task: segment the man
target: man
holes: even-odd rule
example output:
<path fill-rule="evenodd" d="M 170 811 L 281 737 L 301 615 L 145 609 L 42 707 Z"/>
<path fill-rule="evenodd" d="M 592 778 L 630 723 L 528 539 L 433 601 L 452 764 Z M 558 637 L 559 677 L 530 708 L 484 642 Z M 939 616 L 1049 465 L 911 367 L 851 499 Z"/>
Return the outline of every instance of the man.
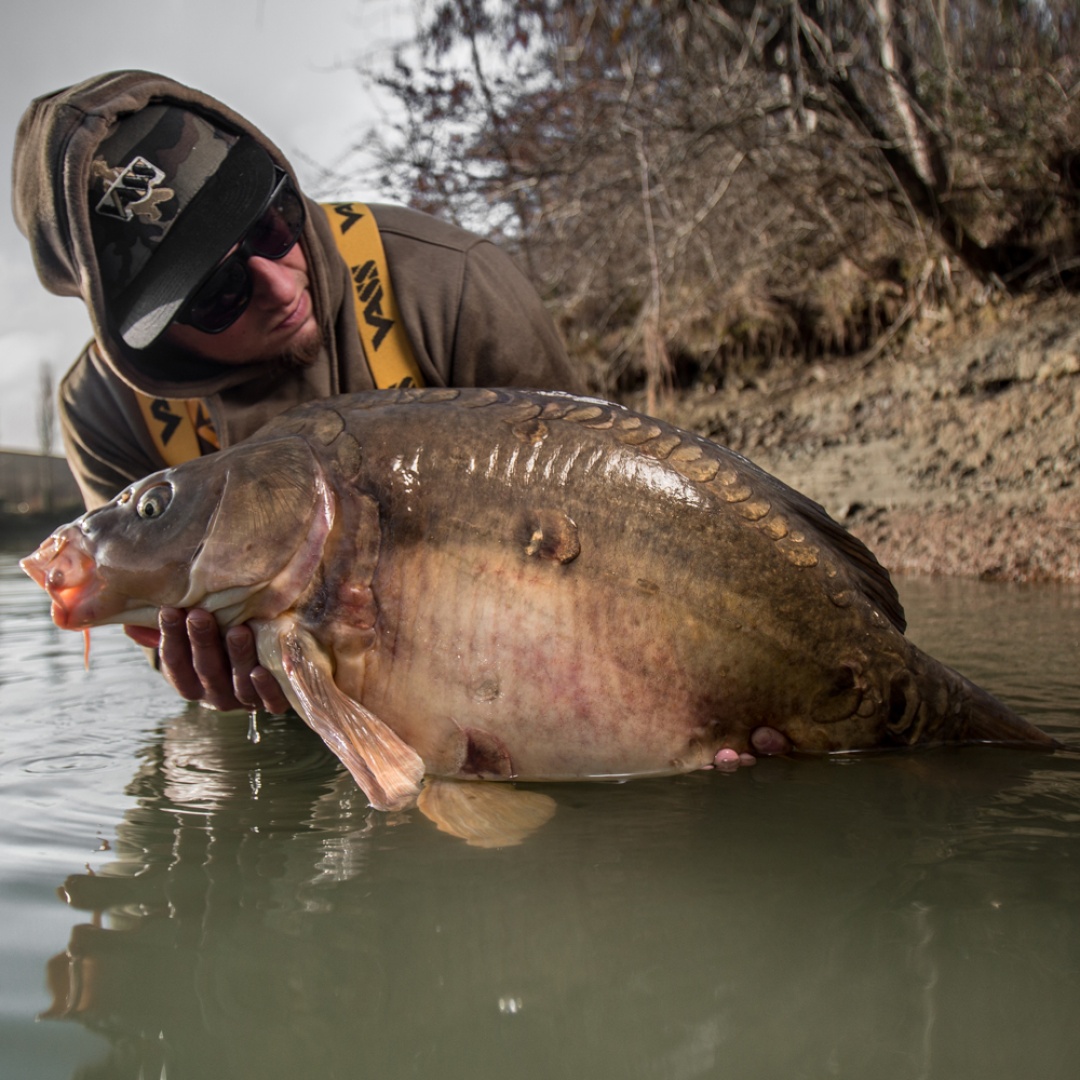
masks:
<path fill-rule="evenodd" d="M 186 457 L 234 444 L 289 406 L 314 399 L 392 384 L 373 375 L 385 335 L 402 351 L 408 380 L 430 386 L 522 386 L 580 391 L 583 387 L 539 298 L 512 261 L 491 244 L 455 227 L 401 207 L 341 208 L 338 234 L 373 216 L 376 254 L 350 265 L 340 253 L 331 214 L 301 196 L 288 160 L 260 131 L 218 101 L 163 76 L 138 71 L 105 74 L 33 101 L 19 125 L 14 156 L 13 206 L 44 286 L 55 293 L 82 297 L 90 316 L 94 337 L 61 383 L 60 416 L 67 456 L 89 509 L 101 505 L 132 481 Z M 158 650 L 162 671 L 182 696 L 223 709 L 258 705 L 283 712 L 286 701 L 274 679 L 258 665 L 247 627 L 232 628 L 223 642 L 208 612 L 165 609 L 159 631 L 128 629 L 133 639 Z M 398 310 L 379 305 L 386 283 Z M 371 267 L 385 266 L 388 284 Z"/>

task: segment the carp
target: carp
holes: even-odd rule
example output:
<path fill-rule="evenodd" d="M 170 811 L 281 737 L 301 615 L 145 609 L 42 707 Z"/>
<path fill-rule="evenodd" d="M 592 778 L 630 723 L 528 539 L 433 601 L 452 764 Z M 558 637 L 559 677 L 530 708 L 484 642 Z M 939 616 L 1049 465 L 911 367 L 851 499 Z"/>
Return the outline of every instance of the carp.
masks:
<path fill-rule="evenodd" d="M 277 676 L 293 707 L 335 752 L 377 810 L 418 807 L 441 827 L 478 844 L 515 843 L 552 813 L 551 799 L 523 788 L 461 781 L 557 781 L 675 774 L 743 759 L 769 744 L 803 753 L 833 753 L 975 741 L 1052 748 L 1056 741 L 908 640 L 901 603 L 890 578 L 866 547 L 809 500 L 730 449 L 613 403 L 552 392 L 408 388 L 338 397 L 294 408 L 234 447 L 149 476 L 55 533 L 20 565 L 49 593 L 56 625 L 76 630 L 108 622 L 155 626 L 162 605 L 211 610 L 223 629 L 247 621 L 255 632 L 259 661 Z"/>

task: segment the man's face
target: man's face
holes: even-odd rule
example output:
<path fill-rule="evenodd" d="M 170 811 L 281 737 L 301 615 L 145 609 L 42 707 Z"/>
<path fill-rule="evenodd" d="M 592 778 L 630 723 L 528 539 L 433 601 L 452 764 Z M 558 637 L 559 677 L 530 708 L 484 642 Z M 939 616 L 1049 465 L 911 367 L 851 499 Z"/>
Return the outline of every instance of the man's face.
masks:
<path fill-rule="evenodd" d="M 281 259 L 271 260 L 254 256 L 247 261 L 252 280 L 252 294 L 249 304 L 237 321 L 219 334 L 209 334 L 176 322 L 167 330 L 167 338 L 172 344 L 223 364 L 241 364 L 270 361 L 286 357 L 298 363 L 309 364 L 316 360 L 321 342 L 314 312 L 307 263 L 300 244 L 296 244 Z"/>

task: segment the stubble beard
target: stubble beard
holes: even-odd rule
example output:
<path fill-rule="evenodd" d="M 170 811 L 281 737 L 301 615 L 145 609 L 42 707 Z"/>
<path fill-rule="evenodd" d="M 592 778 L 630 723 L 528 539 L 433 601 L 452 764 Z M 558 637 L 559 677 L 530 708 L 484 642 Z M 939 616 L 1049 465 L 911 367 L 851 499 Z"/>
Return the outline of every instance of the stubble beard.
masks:
<path fill-rule="evenodd" d="M 283 363 L 292 368 L 299 368 L 311 366 L 317 361 L 323 349 L 324 344 L 323 337 L 320 330 L 314 327 L 312 333 L 303 336 L 301 340 L 293 342 L 285 349 L 280 358 Z"/>

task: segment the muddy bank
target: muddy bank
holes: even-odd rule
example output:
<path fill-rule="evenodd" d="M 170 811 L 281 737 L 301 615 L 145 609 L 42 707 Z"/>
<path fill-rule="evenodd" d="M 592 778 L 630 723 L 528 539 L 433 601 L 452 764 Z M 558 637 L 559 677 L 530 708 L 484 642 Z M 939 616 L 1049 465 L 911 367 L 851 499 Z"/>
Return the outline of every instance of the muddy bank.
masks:
<path fill-rule="evenodd" d="M 734 448 L 816 500 L 866 542 L 888 568 L 898 571 L 1019 581 L 1080 579 L 1080 298 L 1060 297 L 1048 300 L 989 304 L 960 319 L 927 319 L 907 333 L 902 345 L 880 354 L 793 365 L 732 386 L 699 386 L 657 412 Z"/>

